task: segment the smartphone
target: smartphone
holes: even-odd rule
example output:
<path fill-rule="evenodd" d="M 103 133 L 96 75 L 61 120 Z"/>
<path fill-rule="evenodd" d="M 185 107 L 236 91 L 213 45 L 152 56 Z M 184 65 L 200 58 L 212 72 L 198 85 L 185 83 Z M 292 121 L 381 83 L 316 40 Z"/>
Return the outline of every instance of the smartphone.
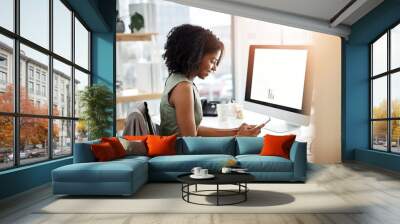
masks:
<path fill-rule="evenodd" d="M 266 121 L 260 124 L 253 128 L 259 129 L 263 128 L 271 119 L 270 116 Z"/>

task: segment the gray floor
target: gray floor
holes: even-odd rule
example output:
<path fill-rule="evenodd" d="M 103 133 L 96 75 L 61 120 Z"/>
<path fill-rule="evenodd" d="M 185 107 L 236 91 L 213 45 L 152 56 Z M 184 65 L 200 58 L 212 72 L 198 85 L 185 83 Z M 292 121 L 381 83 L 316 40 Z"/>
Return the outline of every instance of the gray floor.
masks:
<path fill-rule="evenodd" d="M 307 224 L 318 223 L 377 223 L 381 224 L 400 223 L 400 174 L 390 172 L 356 163 L 345 163 L 347 164 L 328 165 L 318 166 L 314 165 L 310 167 L 308 182 L 316 183 L 321 185 L 348 201 L 354 200 L 358 201 L 362 200 L 369 205 L 363 209 L 362 213 L 356 214 L 239 214 L 127 214 L 37 214 L 33 213 L 37 208 L 46 204 L 54 200 L 49 184 L 0 202 L 0 223 L 23 223 L 36 224 L 40 223 L 44 224 L 55 223 L 83 223 L 87 224 L 91 223 L 124 224 L 132 223 L 149 224 L 153 224 L 160 223 L 165 224 L 194 223 L 205 224 L 210 223 L 214 224 L 225 223 L 233 224 L 242 223 L 250 224 L 255 223 L 303 223 Z"/>

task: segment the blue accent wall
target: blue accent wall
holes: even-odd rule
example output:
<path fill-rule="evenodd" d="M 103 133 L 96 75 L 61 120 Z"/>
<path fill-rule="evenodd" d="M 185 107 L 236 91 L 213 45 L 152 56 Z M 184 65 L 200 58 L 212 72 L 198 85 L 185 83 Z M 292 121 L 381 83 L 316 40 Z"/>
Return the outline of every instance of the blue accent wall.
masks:
<path fill-rule="evenodd" d="M 114 51 L 115 47 L 115 33 L 92 33 L 92 72 L 93 76 L 92 79 L 93 83 L 100 83 L 105 85 L 111 89 L 114 95 L 114 100 L 116 96 L 115 79 L 115 69 L 114 67 L 115 55 Z M 115 125 L 112 125 L 109 129 L 110 135 L 115 135 Z M 115 124 L 115 117 L 116 111 L 114 106 L 112 119 L 114 124 Z M 114 104 L 115 106 L 115 99 Z"/>
<path fill-rule="evenodd" d="M 62 166 L 67 165 L 72 163 L 72 157 L 61 159 L 59 160 L 47 161 L 43 163 L 35 164 L 1 172 L 0 175 L 1 190 L 0 191 L 0 199 L 22 192 L 41 185 L 48 183 L 51 179 L 51 171 L 56 168 Z"/>
<path fill-rule="evenodd" d="M 344 67 L 342 77 L 343 82 L 342 93 L 345 96 L 342 103 L 344 108 L 342 116 L 342 125 L 344 126 L 342 135 L 342 160 L 354 160 L 363 162 L 384 168 L 394 170 L 399 170 L 400 158 L 399 156 L 369 150 L 370 134 L 369 114 L 370 109 L 369 76 L 369 44 L 389 28 L 400 21 L 400 0 L 386 0 L 351 27 L 352 30 L 349 39 L 343 45 L 344 56 L 342 59 Z"/>
<path fill-rule="evenodd" d="M 115 32 L 116 10 L 116 0 L 66 0 L 79 15 L 92 32 L 92 36 L 91 40 L 92 46 L 91 57 L 92 61 L 91 68 L 93 74 L 92 79 L 93 83 L 102 83 L 107 85 L 113 92 L 115 97 Z M 51 171 L 56 168 L 62 166 L 67 165 L 72 163 L 72 157 L 62 159 L 49 161 L 8 170 L 0 172 L 0 199 L 2 199 L 47 183 L 51 181 Z M 110 127 L 110 132 L 114 133 L 115 121 L 115 109 L 114 107 L 113 127 Z"/>

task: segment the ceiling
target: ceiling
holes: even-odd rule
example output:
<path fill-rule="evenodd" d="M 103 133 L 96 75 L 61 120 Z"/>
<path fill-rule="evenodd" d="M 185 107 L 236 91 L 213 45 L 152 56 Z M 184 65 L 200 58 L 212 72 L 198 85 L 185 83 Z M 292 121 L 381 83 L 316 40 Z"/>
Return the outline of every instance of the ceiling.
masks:
<path fill-rule="evenodd" d="M 224 1 L 248 5 L 255 7 L 260 7 L 262 8 L 275 10 L 296 15 L 309 17 L 326 21 L 330 21 L 335 15 L 349 3 L 353 3 L 360 2 L 361 6 L 366 6 L 364 7 L 360 7 L 355 11 L 359 11 L 357 18 L 351 15 L 344 20 L 341 24 L 347 25 L 351 25 L 358 20 L 360 16 L 363 16 L 384 0 L 364 0 L 360 1 L 348 0 L 251 0 L 247 1 L 239 0 L 222 0 Z"/>
<path fill-rule="evenodd" d="M 306 29 L 314 31 L 321 32 L 346 37 L 350 34 L 351 26 L 363 16 L 384 1 L 382 0 L 168 0 L 178 3 L 206 9 L 227 13 L 239 16 L 247 17 L 264 21 Z"/>

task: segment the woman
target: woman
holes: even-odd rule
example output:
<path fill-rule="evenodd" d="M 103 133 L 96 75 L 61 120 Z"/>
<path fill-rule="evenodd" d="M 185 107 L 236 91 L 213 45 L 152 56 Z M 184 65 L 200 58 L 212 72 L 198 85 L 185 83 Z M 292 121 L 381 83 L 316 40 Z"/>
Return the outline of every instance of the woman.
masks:
<path fill-rule="evenodd" d="M 165 86 L 160 105 L 161 125 L 161 135 L 168 135 L 177 134 L 181 136 L 255 136 L 259 134 L 263 125 L 258 126 L 243 124 L 239 127 L 234 129 L 219 129 L 199 126 L 202 119 L 202 110 L 200 98 L 197 88 L 193 82 L 196 76 L 204 80 L 210 73 L 215 71 L 220 61 L 224 51 L 224 45 L 211 31 L 198 26 L 184 24 L 174 28 L 169 32 L 165 46 L 165 52 L 163 56 L 170 75 L 166 81 Z"/>

